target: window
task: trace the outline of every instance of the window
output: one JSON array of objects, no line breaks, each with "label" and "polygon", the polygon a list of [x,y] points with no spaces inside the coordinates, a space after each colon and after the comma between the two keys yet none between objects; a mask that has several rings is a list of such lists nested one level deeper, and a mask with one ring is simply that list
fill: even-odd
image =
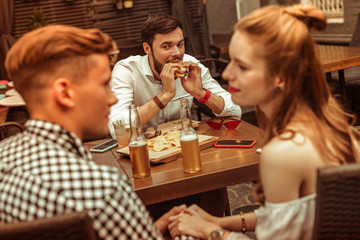
[{"label": "window", "polygon": [[343,0],[301,0],[301,3],[305,5],[311,5],[315,6],[320,9],[324,12],[327,18],[327,22],[330,23],[344,23],[344,7]]}]

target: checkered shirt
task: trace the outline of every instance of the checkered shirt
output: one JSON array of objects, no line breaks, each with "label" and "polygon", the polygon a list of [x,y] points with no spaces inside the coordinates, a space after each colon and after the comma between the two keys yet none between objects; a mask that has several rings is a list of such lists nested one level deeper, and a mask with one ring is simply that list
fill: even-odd
[{"label": "checkered shirt", "polygon": [[85,149],[80,139],[57,124],[36,120],[30,120],[25,123],[26,128],[24,132],[4,140],[0,144],[0,222],[6,223],[10,222],[32,220],[38,218],[49,217],[62,213],[86,210],[88,214],[93,220],[93,226],[99,239],[162,239],[161,234],[154,225],[150,216],[142,202],[134,192],[127,178],[115,168],[98,165],[93,161],[91,155]]}]

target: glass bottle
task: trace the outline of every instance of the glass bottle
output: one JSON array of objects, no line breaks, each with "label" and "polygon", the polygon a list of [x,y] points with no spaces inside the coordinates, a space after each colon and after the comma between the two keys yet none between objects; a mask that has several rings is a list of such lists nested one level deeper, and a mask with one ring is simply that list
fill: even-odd
[{"label": "glass bottle", "polygon": [[141,130],[140,122],[136,106],[132,103],[129,108],[130,129],[131,133],[129,141],[129,147],[131,164],[134,178],[144,178],[150,176],[151,173],[150,168],[149,156],[146,139]]},{"label": "glass bottle", "polygon": [[182,128],[180,136],[180,140],[182,153],[183,168],[185,173],[195,173],[201,171],[201,162],[200,157],[198,137],[196,132],[192,127],[192,122],[189,105],[188,104],[188,100],[184,97],[181,101],[181,116]]}]

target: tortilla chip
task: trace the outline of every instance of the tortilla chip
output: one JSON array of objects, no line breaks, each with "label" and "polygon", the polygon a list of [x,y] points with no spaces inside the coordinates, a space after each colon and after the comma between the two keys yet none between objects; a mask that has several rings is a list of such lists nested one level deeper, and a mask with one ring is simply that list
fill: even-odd
[{"label": "tortilla chip", "polygon": [[150,150],[157,152],[159,152],[172,147],[176,148],[180,148],[180,132],[179,132],[175,130],[170,130],[155,138],[147,140],[148,148]]}]

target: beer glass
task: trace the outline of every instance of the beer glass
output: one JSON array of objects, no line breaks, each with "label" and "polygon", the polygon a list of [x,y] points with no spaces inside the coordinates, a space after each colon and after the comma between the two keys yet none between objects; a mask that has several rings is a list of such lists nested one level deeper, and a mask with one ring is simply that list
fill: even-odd
[{"label": "beer glass", "polygon": [[130,128],[129,124],[125,124],[123,121],[119,120],[117,121],[115,121],[112,123],[113,125],[119,148],[123,148],[127,146],[128,146],[130,134]]},{"label": "beer glass", "polygon": [[138,113],[135,105],[131,103],[130,108],[129,114],[130,124],[130,129],[131,133],[129,141],[129,147],[131,164],[134,178],[144,178],[150,176],[151,172],[150,168],[149,155],[148,151],[147,144],[145,137],[142,133]]},{"label": "beer glass", "polygon": [[198,137],[196,132],[192,127],[192,122],[189,105],[188,104],[188,100],[184,97],[181,101],[181,113],[182,129],[180,137],[180,141],[182,154],[183,167],[185,173],[195,173],[201,171],[201,162],[200,157]]}]

